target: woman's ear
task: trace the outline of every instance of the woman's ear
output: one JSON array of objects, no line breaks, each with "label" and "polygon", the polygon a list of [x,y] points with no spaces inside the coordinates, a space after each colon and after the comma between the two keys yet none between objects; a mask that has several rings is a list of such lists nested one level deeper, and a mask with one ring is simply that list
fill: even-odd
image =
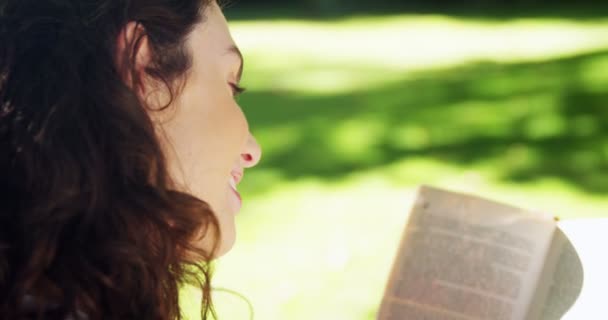
[{"label": "woman's ear", "polygon": [[119,34],[116,40],[116,64],[123,82],[136,94],[144,106],[151,110],[163,109],[168,105],[171,100],[171,95],[162,84],[162,82],[155,79],[146,72],[146,69],[150,68],[152,63],[152,51],[146,31],[143,25],[133,21],[126,24]]},{"label": "woman's ear", "polygon": [[145,96],[146,91],[144,86],[146,73],[145,70],[149,65],[151,61],[151,51],[145,29],[139,22],[131,21],[125,25],[118,35],[116,42],[115,62],[122,79],[126,85],[139,94]]}]

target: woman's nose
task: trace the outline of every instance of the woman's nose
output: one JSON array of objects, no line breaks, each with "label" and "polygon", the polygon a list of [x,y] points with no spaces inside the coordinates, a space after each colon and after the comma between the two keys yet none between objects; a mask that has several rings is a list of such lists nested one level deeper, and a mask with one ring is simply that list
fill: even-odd
[{"label": "woman's nose", "polygon": [[260,160],[262,152],[260,146],[255,139],[252,134],[249,134],[249,137],[243,153],[241,153],[242,163],[243,168],[249,168],[253,167],[258,164]]}]

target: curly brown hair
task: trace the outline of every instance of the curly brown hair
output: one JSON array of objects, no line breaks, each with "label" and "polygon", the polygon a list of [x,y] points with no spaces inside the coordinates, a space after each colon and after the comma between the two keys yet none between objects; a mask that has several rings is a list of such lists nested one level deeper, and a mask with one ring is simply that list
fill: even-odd
[{"label": "curly brown hair", "polygon": [[[195,284],[203,289],[202,319],[213,313],[210,294],[211,262],[215,249],[205,251],[192,244],[206,234],[220,235],[218,223],[208,204],[192,195],[177,191],[168,173],[166,161],[147,108],[130,85],[123,81],[121,66],[116,65],[117,36],[130,21],[143,27],[153,56],[145,75],[163,81],[174,96],[179,89],[175,84],[190,69],[191,57],[185,45],[186,37],[198,22],[203,23],[205,10],[213,0],[0,0],[0,184],[0,319],[69,319],[86,315],[86,319],[181,319],[178,294],[179,287],[185,283]],[[132,64],[140,38],[136,38],[123,53],[131,74],[137,75]]]}]

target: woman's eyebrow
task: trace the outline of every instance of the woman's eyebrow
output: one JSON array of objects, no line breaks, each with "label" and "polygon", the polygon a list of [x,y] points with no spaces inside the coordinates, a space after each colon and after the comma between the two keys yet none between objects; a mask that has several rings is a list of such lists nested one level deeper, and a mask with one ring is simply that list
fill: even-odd
[{"label": "woman's eyebrow", "polygon": [[227,54],[233,54],[237,55],[240,60],[240,66],[237,75],[237,81],[240,82],[242,76],[244,65],[244,59],[242,54],[238,47],[235,45],[233,45],[229,47],[227,51]]}]

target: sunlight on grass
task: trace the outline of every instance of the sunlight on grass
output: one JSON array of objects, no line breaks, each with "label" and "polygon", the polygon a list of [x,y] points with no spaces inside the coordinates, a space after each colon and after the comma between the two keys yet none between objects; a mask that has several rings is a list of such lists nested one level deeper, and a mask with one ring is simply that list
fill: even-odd
[{"label": "sunlight on grass", "polygon": [[375,85],[381,85],[392,78],[374,77],[373,81],[361,81],[356,70],[364,68],[380,71],[401,73],[432,68],[443,68],[476,61],[509,62],[536,61],[571,55],[608,46],[608,26],[604,21],[592,22],[528,19],[503,22],[491,22],[460,19],[443,16],[405,16],[385,18],[361,18],[335,22],[263,21],[235,23],[231,26],[236,40],[251,61],[249,68],[266,72],[273,70],[280,73],[275,82],[269,83],[262,80],[251,81],[251,86],[258,88],[272,86],[290,90],[319,92],[356,90]]},{"label": "sunlight on grass", "polygon": [[580,76],[582,78],[584,86],[590,90],[601,91],[608,87],[608,57],[603,57],[591,61],[582,66]]},{"label": "sunlight on grass", "polygon": [[369,157],[374,157],[373,152],[370,152],[384,134],[384,127],[380,122],[365,118],[359,118],[361,119],[346,120],[336,123],[333,132],[328,138],[331,142],[332,148],[339,150],[340,153],[356,161],[366,162]]}]

